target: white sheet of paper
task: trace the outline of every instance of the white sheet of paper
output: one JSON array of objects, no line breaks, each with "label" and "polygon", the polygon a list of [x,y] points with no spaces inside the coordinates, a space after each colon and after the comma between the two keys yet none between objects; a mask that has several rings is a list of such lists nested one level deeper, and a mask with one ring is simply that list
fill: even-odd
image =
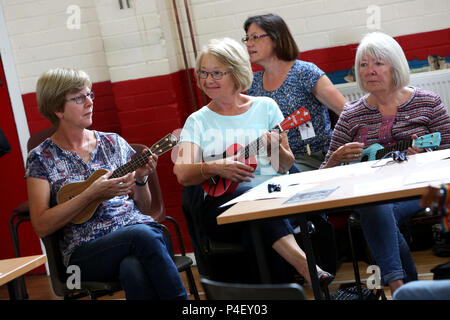
[{"label": "white sheet of paper", "polygon": [[[264,182],[241,195],[220,206],[221,207],[229,206],[236,203],[246,201],[252,201],[257,200],[279,198],[290,197],[298,192],[302,191],[307,190],[318,185],[316,184],[303,184],[291,179],[280,179],[280,177],[287,178],[293,175],[288,175],[284,176],[278,176]],[[269,193],[267,187],[269,183],[280,184],[281,188],[281,192],[275,192]]]},{"label": "white sheet of paper", "polygon": [[298,128],[299,131],[303,140],[305,140],[311,138],[315,136],[315,132],[311,121],[309,121],[305,123],[300,125]]}]

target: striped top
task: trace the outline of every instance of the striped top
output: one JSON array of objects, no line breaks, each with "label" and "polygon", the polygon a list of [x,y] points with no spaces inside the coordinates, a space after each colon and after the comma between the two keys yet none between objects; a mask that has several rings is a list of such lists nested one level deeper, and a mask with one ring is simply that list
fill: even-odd
[{"label": "striped top", "polygon": [[350,142],[359,142],[364,143],[365,148],[375,143],[379,143],[385,146],[393,145],[403,140],[410,140],[413,133],[419,137],[434,132],[441,132],[441,143],[439,149],[445,149],[450,148],[450,119],[446,107],[442,102],[438,94],[415,87],[410,87],[414,90],[409,100],[399,106],[395,116],[387,116],[383,117],[376,107],[369,106],[366,99],[368,95],[366,95],[360,99],[346,104],[334,129],[331,144],[322,166],[327,162],[333,152],[343,145]]}]

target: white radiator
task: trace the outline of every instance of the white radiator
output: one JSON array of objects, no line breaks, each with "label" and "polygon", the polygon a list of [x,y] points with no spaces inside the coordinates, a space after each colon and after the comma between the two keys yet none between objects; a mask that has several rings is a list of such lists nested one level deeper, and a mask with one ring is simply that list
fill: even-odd
[{"label": "white radiator", "polygon": [[[444,104],[447,108],[450,115],[450,69],[444,69],[442,70],[438,70],[411,74],[410,79],[410,84],[424,89],[432,91],[439,94]],[[350,101],[355,100],[363,96],[363,92],[358,88],[356,82],[350,82],[352,83],[337,84],[336,86],[341,93]]]}]

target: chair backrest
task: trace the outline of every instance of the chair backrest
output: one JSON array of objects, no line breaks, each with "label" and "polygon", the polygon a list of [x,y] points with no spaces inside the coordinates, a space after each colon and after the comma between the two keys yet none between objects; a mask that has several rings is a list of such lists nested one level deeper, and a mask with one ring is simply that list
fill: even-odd
[{"label": "chair backrest", "polygon": [[259,281],[257,265],[253,256],[242,244],[230,241],[231,242],[216,241],[210,238],[207,233],[202,220],[203,213],[201,208],[204,192],[200,185],[183,187],[182,194],[182,210],[185,218],[188,231],[190,235],[199,273],[204,276],[217,281],[236,282],[247,282],[251,283]]},{"label": "chair backrest", "polygon": [[[148,183],[148,187],[149,187],[152,199],[150,212],[146,212],[144,213],[151,216],[158,222],[164,221],[166,216],[166,211],[160,186],[158,176],[155,169],[149,176]],[[141,154],[144,149],[151,149],[146,146],[141,144],[130,144],[131,146],[136,152],[135,156]]]},{"label": "chair backrest", "polygon": [[295,283],[273,284],[250,284],[228,283],[215,281],[204,278],[200,278],[207,300],[306,300],[307,298],[301,286]]},{"label": "chair backrest", "polygon": [[62,235],[62,231],[60,230],[52,234],[43,238],[42,241],[45,247],[46,253],[50,274],[51,281],[53,289],[56,295],[63,296],[68,299],[75,299],[89,295],[91,299],[95,299],[100,296],[113,293],[114,292],[122,290],[121,285],[119,280],[106,282],[88,281],[80,281],[80,287],[68,288],[67,280],[70,275],[66,272],[66,267],[64,266],[62,256],[59,245],[60,238]]},{"label": "chair backrest", "polygon": [[47,138],[51,136],[56,130],[55,126],[51,126],[51,127],[41,130],[31,135],[27,143],[27,150],[28,152],[39,145],[42,142]]}]

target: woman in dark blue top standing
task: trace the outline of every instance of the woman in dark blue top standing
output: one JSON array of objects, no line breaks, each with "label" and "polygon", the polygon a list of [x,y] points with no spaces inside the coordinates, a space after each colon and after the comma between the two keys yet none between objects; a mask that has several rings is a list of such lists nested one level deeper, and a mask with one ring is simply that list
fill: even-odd
[{"label": "woman in dark blue top standing", "polygon": [[247,90],[247,95],[258,96],[269,96],[277,102],[284,116],[287,116],[301,106],[307,107],[311,115],[312,126],[301,125],[298,130],[289,130],[288,135],[289,143],[296,159],[297,166],[303,171],[318,169],[323,161],[331,140],[332,131],[331,124],[327,108],[339,115],[343,109],[346,99],[336,88],[322,70],[312,63],[298,60],[299,49],[286,24],[282,18],[273,14],[268,14],[249,17],[244,24],[246,35],[242,40],[246,45],[252,63],[262,66],[264,70],[255,73],[251,88]]}]

